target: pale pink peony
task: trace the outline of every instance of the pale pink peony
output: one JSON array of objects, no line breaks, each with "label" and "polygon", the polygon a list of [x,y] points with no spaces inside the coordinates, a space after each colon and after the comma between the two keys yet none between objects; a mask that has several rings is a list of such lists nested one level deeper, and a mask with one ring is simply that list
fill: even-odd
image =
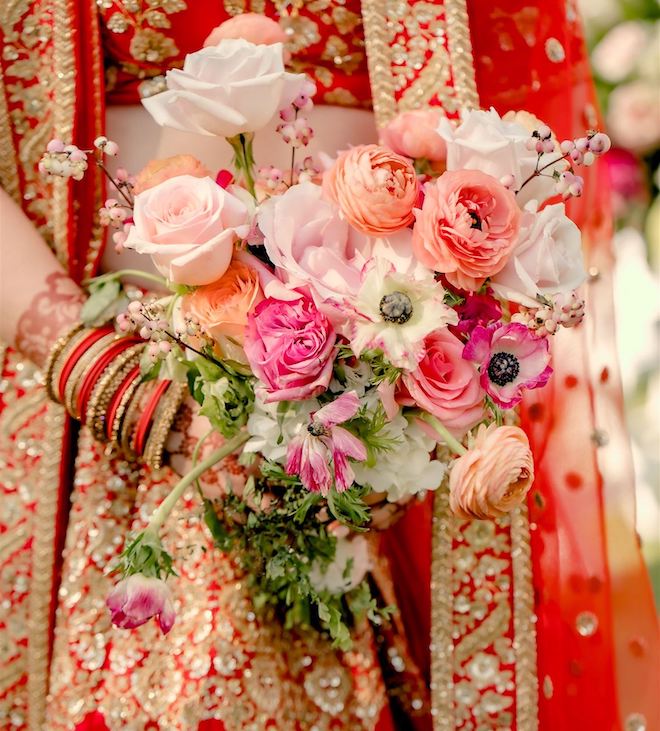
[{"label": "pale pink peony", "polygon": [[446,155],[446,143],[438,131],[439,122],[445,116],[441,109],[437,108],[422,109],[403,112],[398,115],[381,130],[380,143],[396,153],[414,159],[424,159],[435,162],[445,161]]},{"label": "pale pink peony", "polygon": [[288,447],[286,470],[287,474],[299,476],[304,486],[311,491],[326,495],[333,485],[340,492],[351,486],[355,478],[354,472],[347,458],[363,461],[367,458],[367,451],[363,442],[351,433],[338,425],[354,417],[361,405],[355,390],[342,394],[335,400],[314,413],[306,430],[291,441]]},{"label": "pale pink peony", "polygon": [[250,365],[255,375],[263,382],[265,390],[264,402],[301,400],[318,395],[327,389],[331,378],[335,352],[336,334],[327,318],[316,307],[313,301],[307,296],[301,296],[295,301],[284,301],[268,298],[259,303],[249,317],[245,334],[244,349]]},{"label": "pale pink peony", "polygon": [[168,179],[136,196],[134,208],[134,223],[129,231],[124,246],[150,256],[158,271],[169,280],[177,284],[202,285],[218,280],[226,271],[230,263],[236,241],[246,237],[250,230],[249,210],[244,202],[219,186],[210,177],[200,178],[189,175],[183,175]]},{"label": "pale pink peony", "polygon": [[198,159],[191,155],[182,154],[162,159],[155,159],[150,161],[137,175],[135,179],[134,193],[139,194],[171,178],[183,175],[189,175],[200,178],[205,177],[210,177],[211,173],[207,169]]},{"label": "pale pink peony", "polygon": [[225,21],[211,31],[205,40],[203,46],[216,46],[225,39],[242,39],[257,45],[271,45],[277,43],[286,43],[287,37],[284,31],[276,21],[258,13],[242,13]]},{"label": "pale pink peony", "polygon": [[463,357],[475,363],[479,368],[481,385],[497,405],[505,409],[512,408],[521,401],[524,389],[533,389],[545,386],[553,371],[550,365],[550,356],[548,340],[535,335],[524,325],[520,323],[498,324],[486,327],[478,326],[472,332],[470,338],[463,351]]},{"label": "pale pink peony", "polygon": [[451,510],[461,518],[490,519],[505,515],[523,502],[533,482],[534,476],[534,463],[528,439],[524,431],[517,426],[499,426],[492,424],[487,427],[483,425],[479,427],[474,443],[466,453],[456,459],[451,468],[449,481]]},{"label": "pale pink peony", "polygon": [[403,374],[397,400],[404,405],[417,406],[438,418],[443,424],[454,433],[461,436],[481,420],[484,414],[484,392],[479,382],[479,374],[472,364],[463,359],[463,343],[445,328],[431,333],[425,340],[425,354],[415,370]]},{"label": "pale pink peony", "polygon": [[517,205],[515,195],[491,176],[476,170],[447,172],[425,187],[422,208],[415,210],[416,220],[413,232],[413,250],[419,261],[433,270],[444,273],[451,284],[462,289],[475,291],[480,288],[486,278],[498,273],[506,264],[517,242],[520,225],[521,212]]},{"label": "pale pink peony", "polygon": [[175,624],[176,615],[170,590],[163,580],[137,573],[121,580],[114,588],[108,596],[106,603],[111,613],[112,624],[125,629],[132,629],[146,623],[150,618],[155,617],[163,634],[167,634]]},{"label": "pale pink peony", "polygon": [[338,205],[346,219],[351,225],[369,235],[390,234],[408,226],[414,219],[413,210],[418,201],[419,186],[415,171],[409,160],[381,146],[372,144],[357,146],[340,154],[334,164],[324,175],[323,183],[324,193]]}]

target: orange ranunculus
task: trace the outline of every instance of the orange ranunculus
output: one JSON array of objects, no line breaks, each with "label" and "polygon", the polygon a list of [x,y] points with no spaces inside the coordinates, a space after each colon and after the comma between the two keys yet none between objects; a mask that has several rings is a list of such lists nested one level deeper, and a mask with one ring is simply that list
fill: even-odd
[{"label": "orange ranunculus", "polygon": [[524,431],[517,426],[499,426],[492,424],[488,427],[480,426],[473,445],[467,452],[455,460],[451,468],[449,481],[451,510],[461,518],[488,519],[503,516],[523,502],[533,482],[534,476],[534,465],[528,439]]},{"label": "orange ranunculus", "polygon": [[203,164],[192,155],[180,154],[168,158],[151,160],[140,172],[136,177],[134,192],[138,194],[176,176],[187,175],[200,178],[212,175]]}]

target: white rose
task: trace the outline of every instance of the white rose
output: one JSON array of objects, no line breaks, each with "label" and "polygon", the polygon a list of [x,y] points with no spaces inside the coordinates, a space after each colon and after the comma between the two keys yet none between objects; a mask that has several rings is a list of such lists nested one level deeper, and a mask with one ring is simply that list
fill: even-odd
[{"label": "white rose", "polygon": [[387,423],[379,435],[393,440],[392,449],[379,451],[374,466],[368,466],[366,462],[352,462],[357,484],[369,485],[377,492],[386,492],[388,501],[394,502],[426,490],[434,490],[439,487],[447,468],[445,464],[435,459],[432,454],[436,443],[414,422],[409,422],[403,415],[399,414]]},{"label": "white rose", "polygon": [[614,142],[620,146],[641,154],[651,151],[660,143],[660,95],[655,83],[639,80],[616,87],[609,96],[609,105],[607,117],[608,128]]},{"label": "white rose", "polygon": [[[438,130],[447,143],[447,170],[480,170],[500,180],[503,176],[512,175],[515,181],[514,189],[518,190],[534,171],[537,163],[537,152],[526,149],[526,142],[530,137],[530,131],[517,122],[503,120],[495,110],[488,111],[470,111],[463,115],[460,125],[456,127],[447,119],[441,120]],[[555,194],[553,177],[540,176],[528,183],[516,197],[521,207],[533,199],[544,201]],[[541,159],[541,166],[561,154],[556,153],[552,155],[546,154]]]},{"label": "white rose", "polygon": [[583,262],[580,231],[574,222],[565,215],[565,207],[563,203],[546,206],[541,212],[535,212],[530,204],[523,214],[519,241],[505,268],[491,279],[491,285],[496,294],[503,298],[528,306],[538,305],[536,298],[537,294],[548,295],[572,291],[584,281],[586,275]]},{"label": "white rose", "polygon": [[349,538],[337,538],[336,549],[334,560],[323,570],[317,561],[312,564],[309,578],[312,585],[317,591],[328,591],[332,594],[347,592],[357,587],[371,568],[367,539],[360,535]]},{"label": "white rose", "polygon": [[200,134],[230,138],[242,133],[251,133],[264,128],[280,110],[290,104],[305,81],[305,76],[287,73],[284,69],[282,47],[280,43],[269,45],[255,45],[243,40],[225,39],[217,46],[206,48],[186,56],[183,69],[166,72],[168,90],[141,101],[158,124]]}]

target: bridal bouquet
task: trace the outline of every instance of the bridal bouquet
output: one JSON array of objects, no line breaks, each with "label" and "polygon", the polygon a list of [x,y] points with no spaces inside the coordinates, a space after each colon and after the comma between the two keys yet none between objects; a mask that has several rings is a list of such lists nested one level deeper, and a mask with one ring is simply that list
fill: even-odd
[{"label": "bridal bouquet", "polygon": [[[315,87],[306,77],[286,72],[281,42],[267,19],[248,24],[248,39],[234,37],[232,21],[215,31],[206,48],[187,57],[183,69],[167,72],[167,90],[143,101],[157,123],[227,140],[234,152],[233,168],[213,174],[189,154],[151,162],[134,178],[123,169],[110,176],[118,192],[100,211],[102,223],[116,227],[115,243],[150,257],[170,294],[133,299],[117,317],[120,330],[137,332],[148,342],[142,364],[144,377],[184,380],[222,444],[198,462],[160,506],[145,531],[128,543],[119,567],[123,577],[107,601],[116,624],[132,628],[155,616],[166,633],[176,614],[165,578],[175,575],[173,559],[162,546],[158,531],[181,494],[215,463],[237,452],[245,472],[215,501],[200,491],[205,520],[219,549],[239,555],[258,607],[276,607],[288,626],[311,625],[328,632],[338,646],[350,646],[349,624],[363,615],[376,622],[390,610],[373,599],[368,578],[370,505],[404,502],[448,481],[451,507],[458,516],[484,519],[503,515],[522,502],[534,479],[534,466],[527,437],[510,416],[526,390],[544,387],[551,375],[551,334],[581,322],[585,305],[575,290],[584,279],[580,231],[566,215],[563,199],[581,194],[582,180],[574,170],[608,150],[610,140],[599,131],[559,143],[547,126],[525,112],[501,117],[494,111],[469,111],[452,121],[436,109],[403,113],[383,131],[380,143],[353,147],[333,158],[295,160],[314,134],[308,119]],[[44,172],[81,178],[91,157],[100,165],[119,152],[115,143],[100,137],[91,152],[53,140],[41,164]],[[118,272],[94,279],[84,315],[91,324],[126,306]],[[253,135],[272,123],[291,150],[291,168],[256,167],[252,150]]]}]

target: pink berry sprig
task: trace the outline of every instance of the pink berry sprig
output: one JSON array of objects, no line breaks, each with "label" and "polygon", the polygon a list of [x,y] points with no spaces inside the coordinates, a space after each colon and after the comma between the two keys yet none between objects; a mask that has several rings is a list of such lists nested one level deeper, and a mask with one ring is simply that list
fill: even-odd
[{"label": "pink berry sprig", "polygon": [[511,317],[512,322],[517,322],[523,324],[540,336],[554,335],[560,327],[570,328],[575,327],[581,323],[585,314],[585,302],[575,291],[556,295],[551,299],[535,308],[521,307],[519,311]]},{"label": "pink berry sprig", "polygon": [[72,179],[78,181],[82,180],[88,167],[88,151],[82,150],[75,145],[65,143],[57,138],[53,138],[48,144],[45,152],[38,165],[39,172],[46,175]]}]

